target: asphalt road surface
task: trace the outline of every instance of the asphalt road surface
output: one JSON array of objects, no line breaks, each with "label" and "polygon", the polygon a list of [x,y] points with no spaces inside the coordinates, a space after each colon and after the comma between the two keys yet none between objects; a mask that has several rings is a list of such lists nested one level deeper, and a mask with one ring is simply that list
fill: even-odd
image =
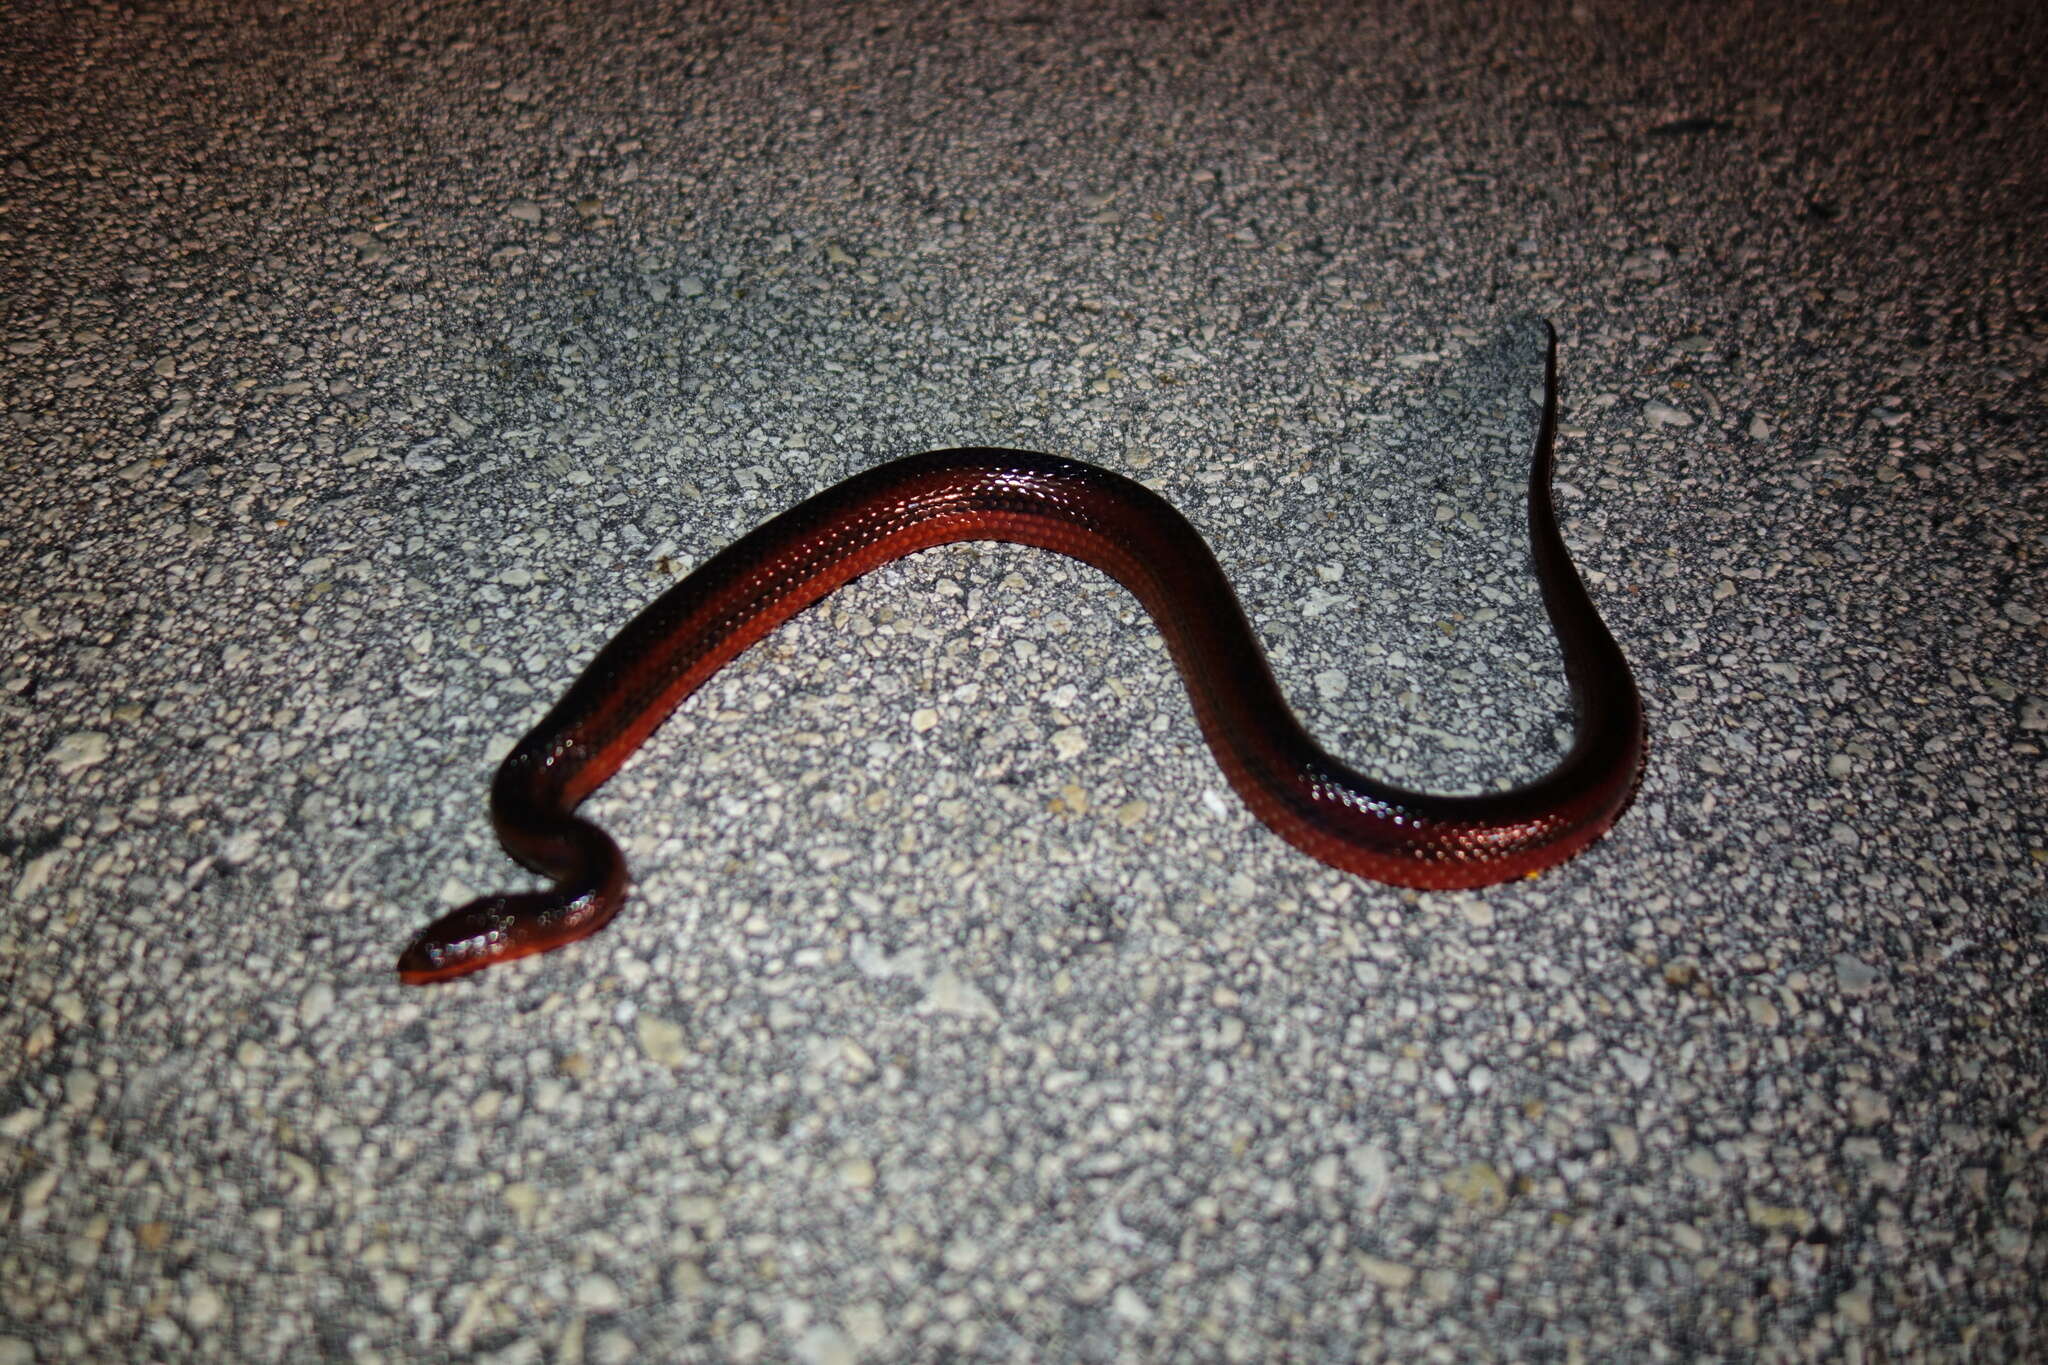
[{"label": "asphalt road surface", "polygon": [[[256,4],[0,4],[0,1365],[58,1361],[2022,1360],[2047,1353],[2048,793],[2048,269],[2048,21],[2025,5],[1062,6]],[[631,860],[631,901],[585,942],[430,989],[401,985],[392,963],[420,925],[475,894],[532,884],[496,846],[484,803],[495,763],[635,610],[748,527],[848,474],[917,450],[976,443],[1053,451],[1124,471],[1168,496],[1215,546],[1308,729],[1367,772],[1427,790],[1486,791],[1545,771],[1571,728],[1569,701],[1527,567],[1522,500],[1546,318],[1563,338],[1559,506],[1570,545],[1643,686],[1652,751],[1637,800],[1607,837],[1563,868],[1487,891],[1415,894],[1325,868],[1266,831],[1224,784],[1148,618],[1102,574],[1039,550],[937,549],[872,574],[773,635],[712,680],[586,808]]]}]

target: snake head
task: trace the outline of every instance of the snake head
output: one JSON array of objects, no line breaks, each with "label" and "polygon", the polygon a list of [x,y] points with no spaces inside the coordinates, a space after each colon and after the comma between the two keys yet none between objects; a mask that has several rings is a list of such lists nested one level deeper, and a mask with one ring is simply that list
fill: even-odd
[{"label": "snake head", "polygon": [[525,953],[517,945],[514,929],[518,921],[511,896],[495,895],[474,900],[442,916],[426,927],[401,954],[397,968],[401,981],[415,986],[450,979]]},{"label": "snake head", "polygon": [[609,840],[593,829],[610,859],[593,859],[579,874],[550,889],[535,892],[494,894],[472,901],[436,919],[421,932],[400,956],[397,970],[405,984],[423,985],[465,975],[486,967],[555,948],[596,931],[610,919],[624,899],[624,864]]}]

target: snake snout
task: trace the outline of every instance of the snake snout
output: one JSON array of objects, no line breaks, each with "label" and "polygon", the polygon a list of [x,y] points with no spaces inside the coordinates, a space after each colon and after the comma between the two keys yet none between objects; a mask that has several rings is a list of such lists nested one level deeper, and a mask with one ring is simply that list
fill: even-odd
[{"label": "snake snout", "polygon": [[400,979],[409,984],[424,984],[466,974],[505,956],[504,948],[514,922],[505,896],[489,896],[468,903],[444,915],[427,926],[402,953],[397,966]]}]

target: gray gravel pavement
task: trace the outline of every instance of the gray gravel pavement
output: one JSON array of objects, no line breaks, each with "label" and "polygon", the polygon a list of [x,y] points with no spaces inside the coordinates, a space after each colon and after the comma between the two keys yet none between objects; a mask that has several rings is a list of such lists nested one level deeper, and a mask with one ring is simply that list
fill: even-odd
[{"label": "gray gravel pavement", "polygon": [[[56,1361],[2015,1360],[2048,1356],[2048,801],[2048,270],[2048,22],[2011,5],[1261,7],[398,5],[0,5],[0,1365]],[[951,444],[1021,445],[1101,462],[1162,490],[1216,545],[1308,726],[1364,769],[1408,784],[1476,791],[1543,771],[1569,725],[1562,677],[1525,568],[1519,486],[1540,382],[1538,317],[1563,336],[1565,533],[1645,689],[1653,756],[1636,806],[1582,858],[1534,880],[1469,894],[1397,892],[1320,866],[1269,834],[1230,796],[1143,611],[1094,570],[1023,548],[958,546],[879,571],[781,631],[715,680],[589,806],[633,863],[633,898],[611,929],[575,947],[423,991],[394,980],[396,952],[436,912],[519,880],[483,808],[492,766],[618,625],[687,568],[806,493],[889,457]]]}]

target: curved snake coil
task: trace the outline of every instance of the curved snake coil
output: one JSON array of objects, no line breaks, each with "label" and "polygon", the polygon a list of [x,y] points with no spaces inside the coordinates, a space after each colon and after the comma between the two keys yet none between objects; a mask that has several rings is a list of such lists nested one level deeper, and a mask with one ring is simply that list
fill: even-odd
[{"label": "curved snake coil", "polygon": [[1449,796],[1408,792],[1365,778],[1322,750],[1292,716],[1229,583],[1198,532],[1161,497],[1119,474],[1052,455],[993,448],[950,449],[895,460],[836,484],[747,534],[658,598],[605,645],[563,698],[506,757],[491,787],[492,821],[507,852],[555,885],[537,892],[487,895],[436,919],[403,952],[397,970],[405,983],[429,984],[572,942],[601,929],[624,901],[627,867],[612,839],[574,812],[683,701],[728,662],[789,618],[861,574],[922,549],[959,540],[1002,540],[1055,550],[1099,568],[1127,587],[1152,615],[1184,680],[1201,728],[1221,770],[1254,814],[1283,838],[1322,862],[1382,882],[1418,888],[1471,888],[1534,873],[1568,859],[1606,832],[1630,800],[1646,755],[1642,706],[1627,663],[1583,587],[1557,528],[1550,493],[1557,400],[1556,337],[1552,331],[1527,498],[1532,558],[1575,702],[1574,744],[1548,774],[1507,792]]}]

